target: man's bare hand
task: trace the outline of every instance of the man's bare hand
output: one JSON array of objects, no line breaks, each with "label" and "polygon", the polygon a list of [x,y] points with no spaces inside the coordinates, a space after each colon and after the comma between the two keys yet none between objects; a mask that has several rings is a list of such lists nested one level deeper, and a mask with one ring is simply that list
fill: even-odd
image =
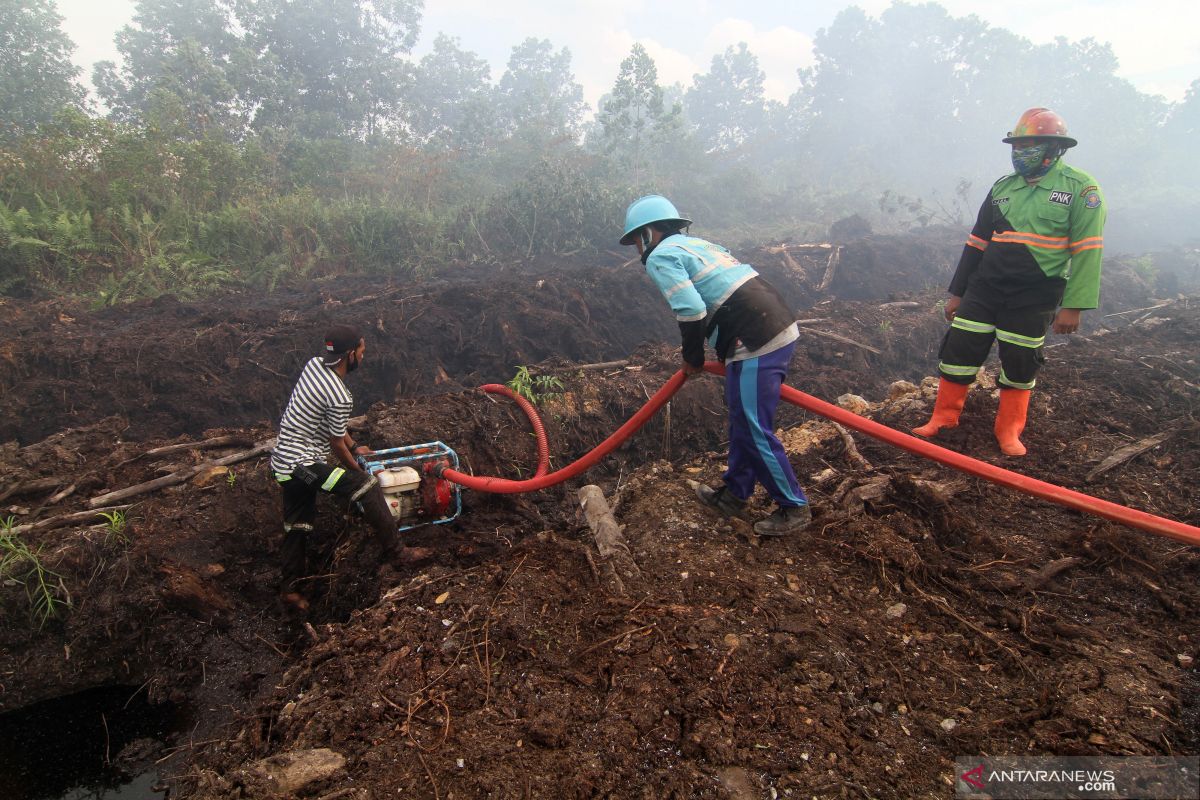
[{"label": "man's bare hand", "polygon": [[944,308],[944,315],[947,322],[952,322],[957,314],[957,310],[961,304],[962,298],[957,296],[951,296],[946,302]]},{"label": "man's bare hand", "polygon": [[1054,333],[1063,334],[1071,334],[1077,331],[1080,323],[1081,309],[1070,309],[1064,308],[1059,310],[1052,325],[1052,329]]}]

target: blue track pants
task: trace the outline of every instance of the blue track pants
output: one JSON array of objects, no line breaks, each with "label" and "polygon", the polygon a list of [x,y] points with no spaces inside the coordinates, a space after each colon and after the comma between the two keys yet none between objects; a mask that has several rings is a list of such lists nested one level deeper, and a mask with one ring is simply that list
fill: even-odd
[{"label": "blue track pants", "polygon": [[780,388],[786,378],[788,366],[796,344],[791,344],[760,357],[727,363],[725,393],[729,416],[729,456],[724,481],[734,496],[746,500],[753,493],[756,482],[762,484],[770,496],[782,507],[807,505],[807,499],[798,482],[782,445],[774,433],[774,417],[780,398]]}]

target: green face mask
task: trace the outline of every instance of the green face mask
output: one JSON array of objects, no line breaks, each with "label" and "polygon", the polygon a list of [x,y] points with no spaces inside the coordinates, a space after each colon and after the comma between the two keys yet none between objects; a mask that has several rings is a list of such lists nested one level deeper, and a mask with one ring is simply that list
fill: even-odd
[{"label": "green face mask", "polygon": [[1011,159],[1015,172],[1026,179],[1034,179],[1046,174],[1057,159],[1058,148],[1053,142],[1041,142],[1025,147],[1013,146]]}]

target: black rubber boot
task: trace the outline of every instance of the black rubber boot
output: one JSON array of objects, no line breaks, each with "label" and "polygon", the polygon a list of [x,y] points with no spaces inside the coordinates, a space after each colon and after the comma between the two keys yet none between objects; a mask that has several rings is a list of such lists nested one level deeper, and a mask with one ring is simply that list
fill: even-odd
[{"label": "black rubber boot", "polygon": [[703,484],[696,484],[695,489],[696,496],[703,504],[727,517],[736,518],[744,518],[744,513],[746,501],[738,498],[731,493],[727,486],[723,485],[715,489]]},{"label": "black rubber boot", "polygon": [[800,531],[808,527],[812,520],[811,508],[807,504],[802,506],[779,507],[766,518],[754,524],[754,532],[760,536],[771,537],[786,536]]}]

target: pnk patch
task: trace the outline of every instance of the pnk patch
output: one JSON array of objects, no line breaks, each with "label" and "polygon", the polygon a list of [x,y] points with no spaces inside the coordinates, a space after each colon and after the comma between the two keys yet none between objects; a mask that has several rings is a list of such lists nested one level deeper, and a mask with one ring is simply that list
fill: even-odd
[{"label": "pnk patch", "polygon": [[1102,201],[1098,192],[1094,188],[1085,194],[1085,206],[1089,209],[1094,209],[1100,207]]},{"label": "pnk patch", "polygon": [[1049,198],[1049,202],[1059,204],[1066,206],[1070,206],[1073,199],[1073,193],[1059,190],[1051,191]]}]

